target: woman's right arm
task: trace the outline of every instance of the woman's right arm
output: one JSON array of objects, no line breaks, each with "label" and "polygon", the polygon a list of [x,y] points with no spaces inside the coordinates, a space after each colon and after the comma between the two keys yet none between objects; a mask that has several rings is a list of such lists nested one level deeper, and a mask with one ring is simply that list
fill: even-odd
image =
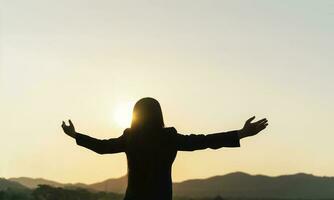
[{"label": "woman's right arm", "polygon": [[124,134],[118,138],[114,138],[106,140],[102,140],[98,139],[79,133],[76,132],[73,124],[70,119],[69,122],[69,126],[66,125],[64,121],[63,120],[62,127],[63,129],[66,134],[75,139],[77,144],[84,147],[89,149],[99,154],[115,153],[124,152],[125,150],[125,138]]}]

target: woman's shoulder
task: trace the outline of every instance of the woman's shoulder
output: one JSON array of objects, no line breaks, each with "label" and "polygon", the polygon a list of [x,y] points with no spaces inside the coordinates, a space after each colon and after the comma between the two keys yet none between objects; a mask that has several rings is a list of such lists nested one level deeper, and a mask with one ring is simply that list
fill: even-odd
[{"label": "woman's shoulder", "polygon": [[123,132],[123,135],[121,136],[125,136],[125,137],[129,135],[131,131],[131,129],[130,128],[126,128]]},{"label": "woman's shoulder", "polygon": [[164,132],[174,134],[178,133],[177,132],[177,131],[175,127],[166,127],[162,130],[164,130]]},{"label": "woman's shoulder", "polygon": [[[177,133],[177,131],[175,127],[166,127],[157,132],[161,132],[160,131],[163,133],[170,134],[172,134],[172,135]],[[126,137],[128,137],[130,135],[134,135],[136,134],[132,134],[130,133],[135,131],[130,129],[132,128],[127,128],[123,131],[123,135],[121,136]]]}]

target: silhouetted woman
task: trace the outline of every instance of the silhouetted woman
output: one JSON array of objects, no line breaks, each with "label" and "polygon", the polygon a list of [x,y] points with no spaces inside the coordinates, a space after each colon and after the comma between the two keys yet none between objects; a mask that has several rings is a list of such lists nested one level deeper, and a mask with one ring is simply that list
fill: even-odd
[{"label": "silhouetted woman", "polygon": [[206,149],[206,148],[217,149],[223,147],[240,147],[239,140],[245,137],[255,135],[265,128],[268,124],[266,119],[259,120],[258,122],[250,123],[255,117],[248,119],[241,130],[205,135],[184,135],[177,133],[176,128],[165,128],[161,108],[159,102],[152,98],[143,98],[136,103],[133,110],[131,128],[126,129],[121,137],[104,140],[100,140],[76,132],[72,123],[69,119],[69,127],[63,121],[62,128],[66,134],[76,139],[76,143],[81,146],[85,147],[99,154],[107,154],[125,152],[127,157],[128,171],[128,184],[124,200],[172,200],[172,185],[171,172],[172,164],[178,151],[190,151]]}]

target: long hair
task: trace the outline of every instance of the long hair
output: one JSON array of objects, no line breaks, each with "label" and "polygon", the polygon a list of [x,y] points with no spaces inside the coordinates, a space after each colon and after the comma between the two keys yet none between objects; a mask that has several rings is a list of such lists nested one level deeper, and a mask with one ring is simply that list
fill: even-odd
[{"label": "long hair", "polygon": [[132,115],[131,129],[137,130],[158,129],[164,128],[164,124],[162,112],[161,107],[158,101],[153,98],[148,97],[140,99],[136,104],[135,104]]}]

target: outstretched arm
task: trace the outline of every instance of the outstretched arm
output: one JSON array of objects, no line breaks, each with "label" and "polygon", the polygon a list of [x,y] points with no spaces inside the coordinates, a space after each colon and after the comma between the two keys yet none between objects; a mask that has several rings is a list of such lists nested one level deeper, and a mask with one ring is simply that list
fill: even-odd
[{"label": "outstretched arm", "polygon": [[268,124],[267,119],[262,119],[257,122],[253,123],[250,122],[256,117],[251,117],[253,118],[248,119],[242,129],[233,131],[217,133],[206,135],[200,134],[202,135],[193,135],[195,134],[188,135],[176,134],[175,139],[176,149],[182,151],[191,151],[205,149],[207,148],[216,149],[223,147],[240,147],[240,139],[246,137],[255,135],[261,131],[261,130],[265,129]]},{"label": "outstretched arm", "polygon": [[76,139],[76,143],[81,146],[85,147],[99,154],[114,153],[124,152],[125,150],[125,140],[124,135],[123,135],[118,138],[116,138],[105,140],[96,139],[80,133],[76,133],[73,123],[69,119],[69,126],[66,125],[64,121],[63,120],[62,127],[63,129],[66,134],[75,139]]},{"label": "outstretched arm", "polygon": [[223,147],[238,147],[240,146],[238,134],[238,131],[231,131],[227,132],[224,132],[211,134],[207,135],[201,134],[196,135],[194,134],[188,135],[184,135],[177,133],[175,137],[176,149],[180,151],[190,151],[206,149],[206,148],[217,149]]}]

